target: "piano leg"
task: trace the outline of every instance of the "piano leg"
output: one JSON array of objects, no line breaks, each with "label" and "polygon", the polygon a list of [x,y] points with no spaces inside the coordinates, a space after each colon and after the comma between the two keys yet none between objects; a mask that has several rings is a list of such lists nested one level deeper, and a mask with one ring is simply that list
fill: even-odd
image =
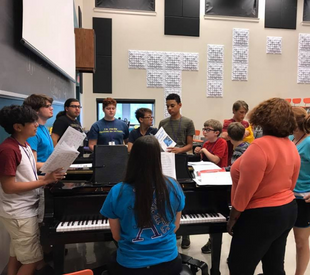
[{"label": "piano leg", "polygon": [[64,265],[65,249],[65,245],[63,244],[55,244],[54,246],[53,244],[53,249],[54,267],[55,275],[62,275],[64,272]]},{"label": "piano leg", "polygon": [[222,274],[220,272],[219,266],[220,267],[221,250],[222,244],[222,233],[212,233],[211,235],[210,233],[211,245],[211,265],[210,274],[213,275],[218,275]]}]

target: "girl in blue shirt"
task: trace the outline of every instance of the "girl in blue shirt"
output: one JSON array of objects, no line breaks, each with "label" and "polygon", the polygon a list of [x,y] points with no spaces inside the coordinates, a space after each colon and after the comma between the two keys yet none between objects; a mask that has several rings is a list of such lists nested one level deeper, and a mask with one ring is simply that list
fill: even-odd
[{"label": "girl in blue shirt", "polygon": [[100,212],[104,216],[108,217],[113,237],[118,243],[118,247],[116,260],[117,262],[115,266],[109,270],[110,274],[141,274],[145,275],[152,274],[163,274],[170,275],[179,274],[182,268],[182,264],[181,260],[178,256],[175,233],[179,227],[180,222],[181,212],[185,204],[185,198],[182,190],[178,183],[172,178],[167,178],[162,174],[160,146],[155,137],[151,136],[143,136],[135,141],[130,154],[124,181],[114,186],[109,193]]},{"label": "girl in blue shirt", "polygon": [[290,138],[295,143],[301,159],[301,166],[298,179],[294,191],[298,207],[298,216],[294,228],[297,258],[296,256],[296,275],[301,275],[305,274],[309,260],[310,253],[309,252],[310,220],[310,134],[310,116],[303,107],[293,107],[293,110],[296,120],[298,126],[294,133]]}]

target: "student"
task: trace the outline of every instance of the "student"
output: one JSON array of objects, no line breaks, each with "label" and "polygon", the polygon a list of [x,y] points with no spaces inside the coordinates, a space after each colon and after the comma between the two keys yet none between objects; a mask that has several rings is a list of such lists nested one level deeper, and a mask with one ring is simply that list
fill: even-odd
[{"label": "student", "polygon": [[53,109],[52,102],[53,104],[53,99],[45,95],[37,94],[32,94],[24,100],[23,105],[30,107],[37,112],[38,117],[37,121],[39,125],[37,129],[36,135],[27,139],[27,143],[28,142],[32,150],[36,160],[36,166],[38,171],[42,167],[44,163],[52,153],[54,148],[53,142],[50,135],[48,129],[44,126],[49,118],[53,117]]},{"label": "student", "polygon": [[233,114],[233,118],[224,120],[222,133],[221,137],[225,139],[227,141],[228,149],[228,165],[231,165],[231,158],[233,151],[233,146],[229,139],[227,132],[227,128],[230,123],[235,122],[240,122],[246,129],[245,133],[244,138],[248,138],[247,137],[251,140],[253,140],[253,132],[252,130],[246,128],[250,127],[249,123],[248,122],[244,120],[245,116],[249,109],[248,105],[245,101],[239,100],[234,103],[232,108]]},{"label": "student", "polygon": [[179,275],[182,269],[182,262],[178,254],[175,233],[179,227],[182,210],[185,204],[185,197],[181,188],[174,179],[165,177],[162,173],[160,149],[160,146],[155,137],[148,135],[137,139],[133,145],[129,158],[124,182],[119,183],[112,188],[107,197],[100,212],[103,216],[108,217],[113,237],[118,243],[116,262],[114,266],[109,268],[109,274],[122,275],[140,274],[147,275],[163,274],[168,275]]},{"label": "student", "polygon": [[309,261],[310,254],[309,249],[310,223],[310,116],[303,107],[293,107],[293,112],[297,123],[297,127],[292,136],[289,137],[295,145],[299,153],[301,160],[301,166],[294,192],[298,208],[298,215],[294,227],[294,232],[296,247],[296,270],[295,275],[301,275],[305,274]]},{"label": "student", "polygon": [[227,161],[228,155],[227,142],[223,138],[219,137],[222,130],[222,126],[220,122],[211,118],[204,123],[203,134],[207,141],[203,144],[202,148],[200,147],[196,147],[194,152],[197,154],[201,154],[201,159],[204,161],[210,161],[214,163],[220,167],[227,167]]},{"label": "student", "polygon": [[[227,165],[228,151],[227,146],[227,142],[219,136],[220,136],[222,130],[222,126],[220,122],[211,118],[204,123],[203,134],[207,141],[203,144],[202,148],[200,147],[196,147],[194,152],[201,155],[201,159],[204,161],[209,161],[214,163],[220,167],[226,167]],[[207,254],[211,253],[211,240],[209,239],[207,243],[201,248],[202,253]]]},{"label": "student", "polygon": [[[231,142],[234,147],[234,149],[231,160],[232,165],[246,150],[249,146],[250,145],[248,142],[244,142],[243,139],[245,131],[244,127],[241,123],[237,122],[232,122],[228,127],[227,132]],[[231,166],[227,166],[229,167],[225,167],[226,171],[230,171]]]},{"label": "student", "polygon": [[124,121],[115,118],[116,108],[117,102],[112,98],[107,98],[103,100],[103,111],[105,114],[104,118],[94,123],[91,128],[88,134],[89,144],[89,148],[93,151],[95,145],[108,145],[123,144],[123,143],[127,144],[128,141],[129,131],[128,127]]},{"label": "student", "polygon": [[147,135],[155,135],[157,132],[157,128],[150,127],[153,125],[153,121],[152,110],[151,110],[147,108],[140,108],[136,110],[135,114],[137,119],[141,126],[137,128],[132,130],[129,135],[128,148],[128,152],[130,152],[133,144],[137,138]]},{"label": "student", "polygon": [[59,112],[56,117],[56,119],[53,125],[52,131],[52,135],[51,135],[53,142],[54,146],[56,146],[58,142],[69,126],[70,126],[79,131],[79,132],[83,132],[81,125],[77,118],[80,114],[80,111],[82,107],[77,99],[73,98],[70,98],[65,101],[64,107],[64,111]]},{"label": "student", "polygon": [[54,172],[38,178],[35,158],[29,145],[26,141],[28,138],[35,135],[38,125],[37,121],[38,117],[35,111],[27,106],[19,106],[14,105],[0,109],[0,124],[11,136],[4,141],[0,146],[0,219],[11,236],[10,255],[8,266],[8,274],[12,275],[19,274],[27,275],[38,274],[46,275],[53,274],[52,268],[44,263],[43,258],[43,254],[39,238],[39,230],[37,221],[39,193],[38,188],[57,181],[63,178],[65,174],[58,170]]},{"label": "student", "polygon": [[231,275],[242,274],[254,274],[257,264],[262,261],[263,274],[285,274],[284,267],[285,249],[287,237],[297,218],[297,207],[293,191],[300,169],[300,157],[295,145],[287,137],[296,130],[297,125],[292,108],[288,102],[279,98],[272,98],[261,103],[250,112],[249,117],[250,123],[255,126],[260,125],[263,130],[263,136],[253,141],[244,154],[234,162],[231,168],[232,185],[231,192],[231,209],[227,226],[228,233],[232,235],[228,264]]},{"label": "student", "polygon": [[159,130],[162,126],[169,136],[176,142],[176,146],[167,148],[169,152],[178,153],[185,153],[191,151],[193,143],[193,137],[195,134],[195,129],[194,124],[192,120],[181,115],[180,110],[182,106],[181,100],[179,95],[171,93],[166,98],[166,104],[168,112],[171,116],[159,122]]},{"label": "student", "polygon": [[[166,96],[166,104],[168,112],[170,115],[170,117],[163,120],[159,123],[159,130],[162,126],[166,132],[176,143],[176,147],[169,147],[166,149],[170,152],[178,154],[181,153],[185,153],[192,150],[193,142],[193,137],[195,134],[195,129],[193,121],[185,117],[180,114],[180,110],[182,106],[181,100],[179,95],[173,93]],[[182,238],[181,248],[185,249],[190,247],[190,239],[187,235]]]}]

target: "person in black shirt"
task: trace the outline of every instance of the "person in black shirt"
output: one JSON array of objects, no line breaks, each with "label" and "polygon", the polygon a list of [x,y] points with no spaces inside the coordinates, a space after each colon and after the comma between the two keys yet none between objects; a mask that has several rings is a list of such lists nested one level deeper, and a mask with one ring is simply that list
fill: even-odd
[{"label": "person in black shirt", "polygon": [[73,98],[68,98],[70,99],[67,99],[64,105],[64,111],[59,112],[56,117],[56,119],[53,125],[51,138],[52,138],[54,146],[56,146],[58,142],[69,126],[70,126],[77,130],[81,132],[83,132],[80,122],[76,119],[80,114],[80,111],[82,107],[77,99]]}]

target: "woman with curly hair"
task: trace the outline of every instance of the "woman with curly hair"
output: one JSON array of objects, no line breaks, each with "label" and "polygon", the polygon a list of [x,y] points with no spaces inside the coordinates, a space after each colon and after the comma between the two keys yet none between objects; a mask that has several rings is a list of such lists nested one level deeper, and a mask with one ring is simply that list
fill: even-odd
[{"label": "woman with curly hair", "polygon": [[310,115],[301,107],[293,107],[293,110],[296,120],[298,126],[290,138],[296,146],[301,159],[301,166],[300,171],[294,191],[298,208],[298,216],[294,227],[294,231],[296,246],[296,271],[295,275],[301,275],[305,274],[309,260],[310,253],[309,252],[310,219],[310,135],[309,137],[310,129]]},{"label": "woman with curly hair", "polygon": [[263,137],[253,141],[242,157],[236,160],[231,168],[231,175],[233,183],[231,193],[231,201],[232,207],[227,227],[228,232],[232,235],[231,245],[228,263],[231,275],[241,274],[248,275],[253,274],[258,263],[262,261],[264,275],[284,275],[284,260],[286,241],[289,232],[294,225],[297,217],[297,206],[293,191],[298,177],[300,166],[300,158],[295,145],[289,140],[288,136],[293,133],[297,126],[292,107],[284,99],[272,98],[261,103],[250,112],[248,121],[255,126],[260,126],[263,130]]}]

